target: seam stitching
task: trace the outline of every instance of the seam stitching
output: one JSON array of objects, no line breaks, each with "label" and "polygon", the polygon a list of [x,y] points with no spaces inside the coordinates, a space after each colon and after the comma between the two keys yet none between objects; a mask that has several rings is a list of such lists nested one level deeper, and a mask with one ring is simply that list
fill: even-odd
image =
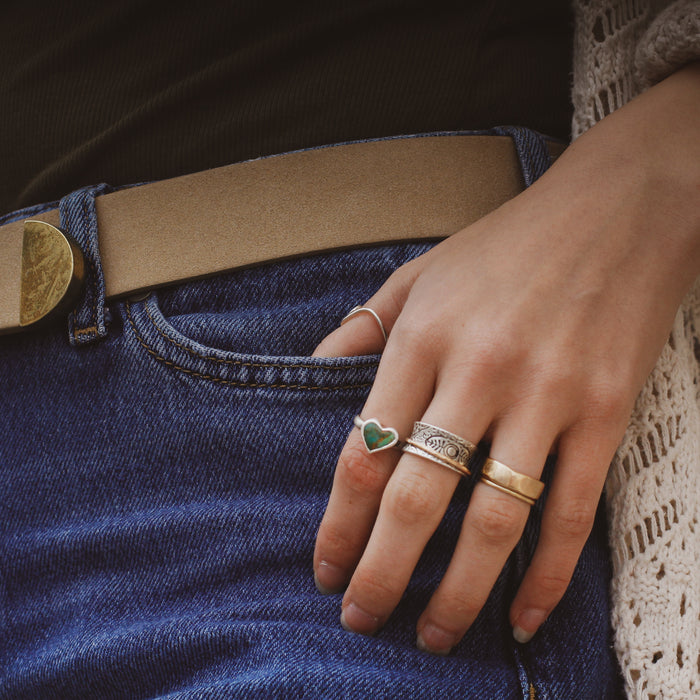
[{"label": "seam stitching", "polygon": [[153,357],[167,366],[183,372],[183,373],[200,378],[210,380],[214,382],[235,387],[256,388],[292,389],[325,391],[344,390],[372,387],[372,383],[364,383],[335,386],[301,385],[258,383],[237,382],[198,372],[181,366],[165,358],[158,354],[150,347],[146,343],[139,333],[135,325],[131,312],[130,304],[127,301],[126,308],[128,321],[140,345]]},{"label": "seam stitching", "polygon": [[91,334],[97,334],[99,329],[95,326],[84,328],[78,328],[73,331],[76,336],[81,336]]},{"label": "seam stitching", "polygon": [[[98,313],[97,308],[98,294],[95,288],[99,283],[97,266],[93,261],[89,253],[90,242],[89,238],[83,251],[83,256],[88,265],[90,272],[89,277],[85,280],[86,300],[90,308],[90,321],[92,325],[87,327],[82,323],[78,322],[80,312],[84,305],[79,302],[72,312],[74,318],[76,322],[73,331],[75,337],[88,335],[92,333],[96,336],[99,334],[98,325]],[[82,200],[81,205],[82,216],[83,220],[88,221],[88,229],[90,228],[89,224],[90,212],[88,211],[87,202]]]},{"label": "seam stitching", "polygon": [[[93,319],[93,326],[98,326],[97,319],[97,300],[98,296],[97,287],[99,283],[97,265],[90,259],[90,266],[93,274],[93,278],[90,291],[92,298],[92,306],[91,319]],[[89,211],[87,201],[83,200],[82,205],[84,219],[87,223],[88,230],[90,230],[92,221],[91,212]],[[91,240],[89,241],[88,246],[95,241]],[[94,195],[93,197],[93,206],[94,204]]]},{"label": "seam stitching", "polygon": [[[144,304],[144,309],[153,326],[157,331],[166,341],[187,352],[201,359],[223,364],[238,366],[260,368],[279,368],[302,369],[343,370],[351,369],[350,367],[340,366],[336,366],[320,367],[319,365],[307,364],[296,364],[252,362],[237,360],[218,358],[213,356],[205,355],[180,343],[170,336],[161,328],[156,320],[152,315],[146,304]],[[361,363],[355,366],[366,368],[377,367],[378,363],[375,361]]]}]

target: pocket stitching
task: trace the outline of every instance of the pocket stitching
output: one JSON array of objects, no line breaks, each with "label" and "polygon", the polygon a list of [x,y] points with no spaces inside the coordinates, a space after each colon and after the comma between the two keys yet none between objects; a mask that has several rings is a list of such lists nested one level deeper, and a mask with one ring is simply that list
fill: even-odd
[{"label": "pocket stitching", "polygon": [[[136,338],[141,346],[152,356],[165,365],[193,376],[226,385],[237,387],[311,390],[328,391],[339,390],[362,389],[371,387],[373,383],[369,382],[336,386],[301,385],[278,383],[274,384],[250,382],[238,382],[199,372],[182,366],[160,355],[146,343],[138,331],[131,313],[131,305],[127,301],[126,306],[127,318]],[[320,369],[316,366],[273,364],[256,364],[250,363],[250,366],[260,367],[303,368]],[[167,340],[179,346],[175,341],[162,333],[146,308],[146,313],[156,330]],[[217,360],[220,358],[209,358],[181,345],[185,349],[203,359],[212,359]],[[225,362],[248,365],[242,361],[220,360]],[[347,369],[334,367],[333,369]]]},{"label": "pocket stitching", "polygon": [[[179,342],[175,339],[167,334],[159,325],[157,321],[152,315],[147,305],[148,304],[144,304],[144,309],[149,319],[156,330],[163,339],[181,349],[201,359],[229,365],[258,368],[308,369],[320,369],[319,365],[295,363],[254,362],[239,360],[226,359],[203,354]],[[378,367],[378,362],[374,361],[367,361],[365,362],[359,362],[354,366],[362,368]],[[348,368],[344,366],[323,366],[322,370],[347,370]],[[129,312],[129,302],[127,302],[127,312]]]}]

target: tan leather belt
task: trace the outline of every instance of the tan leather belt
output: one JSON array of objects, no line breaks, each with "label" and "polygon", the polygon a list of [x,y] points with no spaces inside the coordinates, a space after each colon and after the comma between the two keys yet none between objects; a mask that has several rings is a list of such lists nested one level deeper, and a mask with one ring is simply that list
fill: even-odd
[{"label": "tan leather belt", "polygon": [[[522,175],[512,139],[508,136],[452,135],[356,143],[291,153],[227,166],[107,194],[96,199],[100,251],[108,299],[276,259],[339,248],[386,242],[447,237],[489,212],[524,189]],[[49,279],[52,273],[36,263],[36,251],[23,255],[25,221],[0,226],[0,334],[20,330],[28,321],[19,317],[24,295],[38,293],[27,280]],[[59,210],[51,210],[36,217],[47,224],[59,226]],[[564,147],[553,143],[549,150],[557,156]]]}]

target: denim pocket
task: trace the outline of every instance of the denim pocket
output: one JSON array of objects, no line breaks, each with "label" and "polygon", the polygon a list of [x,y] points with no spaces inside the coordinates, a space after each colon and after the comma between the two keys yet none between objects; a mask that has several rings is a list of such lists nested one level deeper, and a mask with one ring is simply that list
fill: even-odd
[{"label": "denim pocket", "polygon": [[368,299],[397,267],[429,248],[426,244],[402,244],[375,248],[326,254],[270,264],[158,291],[139,301],[126,301],[122,307],[126,327],[131,329],[140,346],[156,361],[191,378],[242,388],[296,389],[306,391],[369,390],[380,358],[375,355],[334,358],[313,358],[310,354],[323,337],[332,331],[349,308]]}]

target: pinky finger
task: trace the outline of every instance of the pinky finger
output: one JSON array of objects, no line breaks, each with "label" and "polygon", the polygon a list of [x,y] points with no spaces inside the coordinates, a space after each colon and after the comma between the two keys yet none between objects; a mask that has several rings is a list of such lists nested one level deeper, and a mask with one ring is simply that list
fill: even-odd
[{"label": "pinky finger", "polygon": [[524,644],[531,639],[560,601],[567,589],[584,546],[593,526],[600,497],[610,462],[613,457],[617,444],[610,441],[606,444],[599,440],[597,450],[592,451],[590,435],[565,434],[560,441],[558,457],[553,483],[546,504],[537,548],[510,609],[510,619],[515,640]]}]

